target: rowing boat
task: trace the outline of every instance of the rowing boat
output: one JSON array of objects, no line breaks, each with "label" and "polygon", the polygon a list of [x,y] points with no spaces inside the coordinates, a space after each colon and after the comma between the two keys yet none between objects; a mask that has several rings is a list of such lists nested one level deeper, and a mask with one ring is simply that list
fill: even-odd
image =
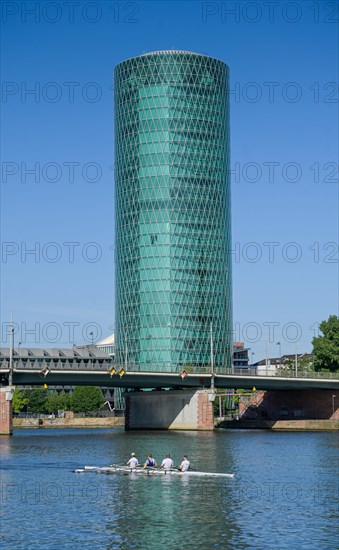
[{"label": "rowing boat", "polygon": [[212,477],[233,478],[235,474],[224,473],[206,472],[196,471],[190,470],[183,472],[177,469],[172,469],[164,470],[166,469],[148,468],[132,468],[117,466],[105,467],[85,466],[84,468],[75,470],[75,473],[94,472],[98,473],[111,474],[116,474],[114,473],[122,474],[155,475],[173,475],[199,477]]},{"label": "rowing boat", "polygon": [[173,468],[168,470],[155,468],[133,468],[118,466],[104,467],[86,466],[83,468],[75,470],[75,473],[94,472],[98,473],[111,474],[123,474],[127,475],[131,474],[146,475],[154,476],[152,475],[158,475],[162,476],[167,475],[171,475],[197,477],[210,477],[233,478],[234,474],[225,473],[205,472],[189,470],[184,472]]}]

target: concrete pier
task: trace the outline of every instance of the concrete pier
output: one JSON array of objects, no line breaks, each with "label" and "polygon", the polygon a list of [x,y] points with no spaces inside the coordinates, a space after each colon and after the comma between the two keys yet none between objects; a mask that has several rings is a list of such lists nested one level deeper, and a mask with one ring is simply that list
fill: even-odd
[{"label": "concrete pier", "polygon": [[125,429],[161,429],[184,430],[214,430],[213,405],[213,401],[214,395],[208,390],[184,389],[186,390],[150,391],[144,391],[130,392],[126,394],[126,406]]},{"label": "concrete pier", "polygon": [[0,387],[0,435],[11,435],[13,432],[13,422],[12,405],[13,387],[11,386]]}]

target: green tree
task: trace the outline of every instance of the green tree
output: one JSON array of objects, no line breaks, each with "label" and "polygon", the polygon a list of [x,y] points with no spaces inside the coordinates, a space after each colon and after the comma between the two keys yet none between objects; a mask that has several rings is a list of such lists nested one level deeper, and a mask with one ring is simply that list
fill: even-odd
[{"label": "green tree", "polygon": [[316,371],[325,370],[335,372],[339,370],[339,317],[335,315],[330,315],[327,321],[322,321],[319,326],[323,336],[314,337],[312,341],[313,346],[314,364]]},{"label": "green tree", "polygon": [[46,410],[50,413],[56,413],[59,409],[59,396],[57,391],[53,391],[55,392],[50,393],[47,398],[46,401]]},{"label": "green tree", "polygon": [[[314,370],[313,362],[311,357],[309,354],[305,356],[302,355],[297,357],[297,366],[298,372],[309,372]],[[285,371],[295,371],[296,367],[295,362],[295,358],[287,358],[284,362],[283,366],[279,367],[279,373],[283,375]]]},{"label": "green tree", "polygon": [[28,404],[29,400],[26,396],[25,398],[23,391],[20,390],[16,388],[14,391],[12,401],[13,412],[16,414],[22,411],[23,408]]},{"label": "green tree", "polygon": [[100,388],[93,386],[76,386],[72,392],[71,401],[71,408],[75,413],[84,412],[84,413],[97,411],[104,403],[104,399]]},{"label": "green tree", "polygon": [[46,408],[46,403],[48,394],[48,390],[44,388],[36,388],[32,389],[24,390],[23,395],[24,399],[28,399],[27,404],[27,408],[28,406],[30,412],[34,413],[38,413],[42,414],[48,412]]},{"label": "green tree", "polygon": [[72,409],[71,408],[71,395],[63,390],[59,393],[59,410],[64,410],[64,411]]},{"label": "green tree", "polygon": [[46,402],[46,408],[49,413],[56,413],[60,410],[68,410],[70,407],[70,397],[64,390],[59,393],[56,391],[54,391],[48,395]]}]

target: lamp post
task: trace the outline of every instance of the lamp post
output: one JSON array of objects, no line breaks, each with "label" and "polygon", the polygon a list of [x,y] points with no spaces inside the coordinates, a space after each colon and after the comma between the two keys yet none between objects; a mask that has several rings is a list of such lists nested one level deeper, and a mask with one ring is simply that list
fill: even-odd
[{"label": "lamp post", "polygon": [[10,326],[10,347],[9,368],[9,373],[8,382],[9,386],[13,386],[13,357],[14,339],[14,335],[13,320],[12,315],[11,313]]},{"label": "lamp post", "polygon": [[295,376],[297,379],[298,373],[298,360],[297,347],[296,345],[295,352]]},{"label": "lamp post", "polygon": [[268,368],[269,364],[268,351],[268,347],[267,340],[265,340],[265,362],[266,374],[267,377],[268,373]]},{"label": "lamp post", "polygon": [[253,352],[251,352],[252,362],[252,368],[254,364],[254,357],[255,353]]},{"label": "lamp post", "polygon": [[153,347],[152,340],[152,336],[150,333],[149,337],[150,341],[150,367],[152,373],[153,363]]},{"label": "lamp post", "polygon": [[277,346],[279,346],[279,361],[281,364],[281,342],[277,342]]},{"label": "lamp post", "polygon": [[132,351],[130,360],[131,368],[136,368],[136,363],[135,346],[133,349],[133,343],[136,332],[140,329],[137,328],[133,330],[128,333],[128,327],[125,331],[125,335],[124,339],[125,349],[124,357],[125,361],[124,362],[124,366],[125,372],[127,372],[128,362],[128,354],[129,356],[128,347],[128,343],[129,341],[130,348]]},{"label": "lamp post", "polygon": [[128,353],[127,336],[127,332],[125,335],[125,372],[127,372],[128,357]]},{"label": "lamp post", "polygon": [[214,362],[213,343],[213,330],[212,321],[210,324],[210,344],[211,364],[211,389],[213,393],[215,392],[214,377]]}]

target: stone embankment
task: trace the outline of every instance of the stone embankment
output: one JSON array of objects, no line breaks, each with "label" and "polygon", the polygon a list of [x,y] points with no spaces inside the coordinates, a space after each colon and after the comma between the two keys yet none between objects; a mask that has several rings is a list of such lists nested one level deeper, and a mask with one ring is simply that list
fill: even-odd
[{"label": "stone embankment", "polygon": [[124,427],[124,417],[67,417],[63,418],[13,418],[13,428],[109,428]]},{"label": "stone embankment", "polygon": [[339,420],[275,420],[265,420],[261,419],[249,420],[243,420],[233,420],[216,422],[215,427],[225,429],[266,429],[278,431],[334,431],[339,430]]}]

